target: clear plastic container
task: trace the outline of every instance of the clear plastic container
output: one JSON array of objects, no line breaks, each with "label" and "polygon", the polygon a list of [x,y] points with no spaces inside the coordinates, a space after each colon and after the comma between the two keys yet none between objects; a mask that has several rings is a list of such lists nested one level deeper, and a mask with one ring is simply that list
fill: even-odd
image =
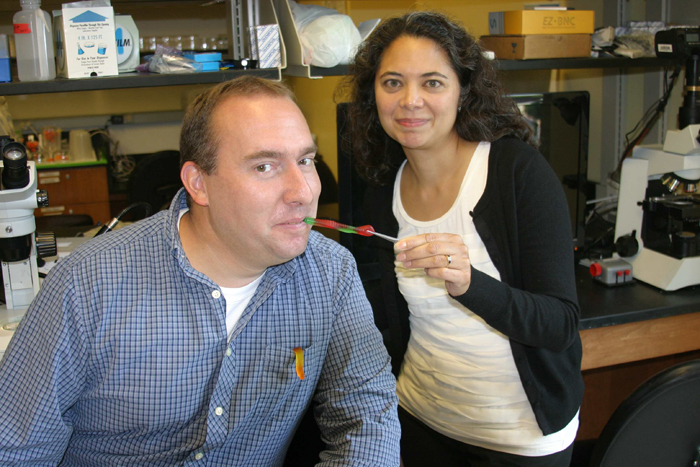
[{"label": "clear plastic container", "polygon": [[52,22],[48,13],[40,9],[40,0],[20,0],[22,11],[17,12],[13,18],[18,75],[20,81],[42,81],[56,79],[56,68],[53,43]]}]

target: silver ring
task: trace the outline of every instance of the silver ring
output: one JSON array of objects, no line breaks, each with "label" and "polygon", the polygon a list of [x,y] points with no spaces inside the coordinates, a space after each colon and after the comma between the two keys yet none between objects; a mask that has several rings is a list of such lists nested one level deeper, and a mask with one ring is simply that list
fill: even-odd
[{"label": "silver ring", "polygon": [[451,255],[446,255],[448,264],[449,267],[452,264],[452,260]]}]

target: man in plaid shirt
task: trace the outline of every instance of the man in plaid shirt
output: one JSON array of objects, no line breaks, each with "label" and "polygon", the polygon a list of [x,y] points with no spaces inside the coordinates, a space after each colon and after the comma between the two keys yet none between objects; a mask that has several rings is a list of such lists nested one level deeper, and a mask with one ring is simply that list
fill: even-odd
[{"label": "man in plaid shirt", "polygon": [[303,414],[312,406],[326,446],[318,465],[399,466],[399,436],[395,382],[350,252],[310,229],[302,219],[315,216],[321,186],[314,164],[316,149],[305,120],[288,89],[277,83],[247,76],[211,88],[196,99],[187,110],[181,132],[181,176],[184,186],[167,211],[88,242],[54,266],[20,325],[0,365],[0,466],[65,466],[267,466],[280,465]]}]

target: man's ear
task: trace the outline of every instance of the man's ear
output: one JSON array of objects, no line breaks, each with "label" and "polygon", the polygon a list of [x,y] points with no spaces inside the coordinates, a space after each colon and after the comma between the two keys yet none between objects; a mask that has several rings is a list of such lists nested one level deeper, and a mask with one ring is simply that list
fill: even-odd
[{"label": "man's ear", "polygon": [[204,178],[204,173],[198,165],[192,161],[186,161],[182,168],[180,175],[184,186],[191,198],[197,205],[204,206],[209,206],[208,196],[206,188],[206,184]]}]

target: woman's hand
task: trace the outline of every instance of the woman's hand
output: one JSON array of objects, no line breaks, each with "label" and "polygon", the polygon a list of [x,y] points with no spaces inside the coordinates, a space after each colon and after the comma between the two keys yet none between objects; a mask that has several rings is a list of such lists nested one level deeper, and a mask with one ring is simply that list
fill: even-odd
[{"label": "woman's hand", "polygon": [[469,288],[471,281],[471,264],[468,249],[460,235],[453,234],[431,233],[401,239],[395,246],[398,253],[396,260],[404,263],[405,268],[424,268],[427,276],[445,280],[446,288],[449,294],[456,297],[465,293]]}]

